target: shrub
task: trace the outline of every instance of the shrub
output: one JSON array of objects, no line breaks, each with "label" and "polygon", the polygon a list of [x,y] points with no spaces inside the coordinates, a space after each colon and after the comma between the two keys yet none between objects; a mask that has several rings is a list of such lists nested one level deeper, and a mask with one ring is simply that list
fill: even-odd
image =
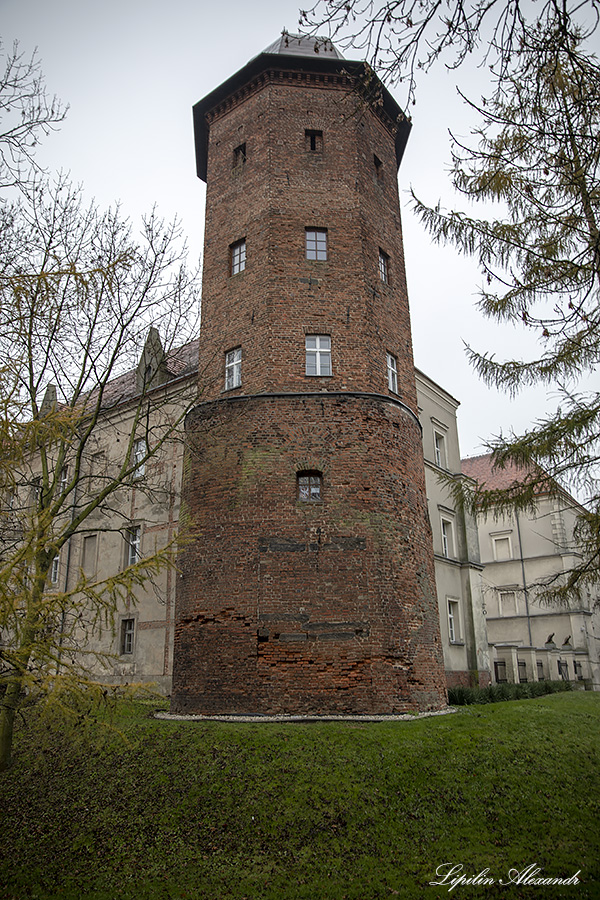
[{"label": "shrub", "polygon": [[566,681],[542,681],[544,682],[510,683],[492,684],[485,688],[472,688],[459,685],[448,689],[448,701],[450,705],[459,706],[477,703],[481,704],[536,697],[552,693],[573,690],[573,683]]}]

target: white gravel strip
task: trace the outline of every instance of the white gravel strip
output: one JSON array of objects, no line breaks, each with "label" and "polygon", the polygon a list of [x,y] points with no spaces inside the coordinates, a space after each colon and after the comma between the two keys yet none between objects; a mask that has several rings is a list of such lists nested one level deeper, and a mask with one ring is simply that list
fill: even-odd
[{"label": "white gravel strip", "polygon": [[190,714],[173,714],[162,711],[156,711],[153,716],[158,719],[177,721],[188,721],[192,722],[205,721],[251,723],[314,722],[340,721],[363,722],[413,721],[424,718],[445,715],[457,712],[456,707],[447,707],[441,710],[418,713],[379,715],[288,715],[284,714],[274,715],[212,715]]}]

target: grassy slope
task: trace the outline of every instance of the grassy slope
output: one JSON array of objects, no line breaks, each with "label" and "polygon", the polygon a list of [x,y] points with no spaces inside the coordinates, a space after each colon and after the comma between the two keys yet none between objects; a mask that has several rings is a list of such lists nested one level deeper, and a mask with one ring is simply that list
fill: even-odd
[{"label": "grassy slope", "polygon": [[[599,797],[600,695],[576,693],[462,709],[454,715],[402,723],[253,724],[179,723],[152,720],[143,704],[120,706],[118,724],[128,736],[128,745],[98,727],[62,736],[39,721],[20,731],[14,768],[0,779],[0,898],[62,898],[66,900],[117,900],[233,898],[304,898],[308,900],[459,897],[600,898]],[[437,866],[447,862],[462,863],[471,876],[487,866],[495,879],[506,877],[507,869],[537,863],[547,875],[569,876],[581,868],[583,884],[559,889],[546,887],[429,887]]]}]

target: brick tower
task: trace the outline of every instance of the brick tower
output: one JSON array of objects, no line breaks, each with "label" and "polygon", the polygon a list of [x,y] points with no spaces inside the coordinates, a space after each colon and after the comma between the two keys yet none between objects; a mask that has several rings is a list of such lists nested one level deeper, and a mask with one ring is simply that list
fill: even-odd
[{"label": "brick tower", "polygon": [[416,395],[396,174],[410,127],[395,101],[365,64],[345,61],[330,43],[286,34],[193,107],[198,174],[207,184],[200,369],[201,400],[188,417],[182,516],[195,532],[181,555],[176,614],[172,708],[173,712],[226,713],[388,713],[439,708],[445,704],[444,677]]}]

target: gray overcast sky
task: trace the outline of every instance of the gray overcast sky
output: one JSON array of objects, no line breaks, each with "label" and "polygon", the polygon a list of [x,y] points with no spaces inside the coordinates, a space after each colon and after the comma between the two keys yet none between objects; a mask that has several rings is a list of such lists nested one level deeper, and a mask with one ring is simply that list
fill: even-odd
[{"label": "gray overcast sky", "polygon": [[[191,106],[266,47],[285,29],[297,32],[298,0],[231,0],[226,4],[194,0],[102,0],[0,0],[0,35],[6,48],[17,38],[24,53],[38,48],[48,89],[71,106],[62,130],[46,139],[38,154],[41,164],[65,171],[104,207],[120,200],[123,211],[136,220],[155,203],[164,218],[180,217],[194,257],[202,251],[205,188],[195,175]],[[408,207],[408,187],[428,203],[454,202],[446,174],[450,157],[448,129],[461,136],[468,133],[467,111],[456,95],[456,80],[466,94],[477,97],[483,75],[478,69],[449,72],[440,67],[419,84],[416,107],[412,108],[413,129],[399,175],[407,270],[416,365],[460,400],[459,425],[462,455],[482,452],[482,440],[501,431],[522,430],[547,406],[544,390],[530,391],[513,401],[483,386],[469,367],[463,351],[463,340],[480,350],[494,350],[499,357],[527,353],[528,342],[520,332],[485,322],[474,306],[480,276],[471,261],[458,258],[452,249],[434,247]],[[405,100],[398,90],[391,89],[401,106]]]}]

